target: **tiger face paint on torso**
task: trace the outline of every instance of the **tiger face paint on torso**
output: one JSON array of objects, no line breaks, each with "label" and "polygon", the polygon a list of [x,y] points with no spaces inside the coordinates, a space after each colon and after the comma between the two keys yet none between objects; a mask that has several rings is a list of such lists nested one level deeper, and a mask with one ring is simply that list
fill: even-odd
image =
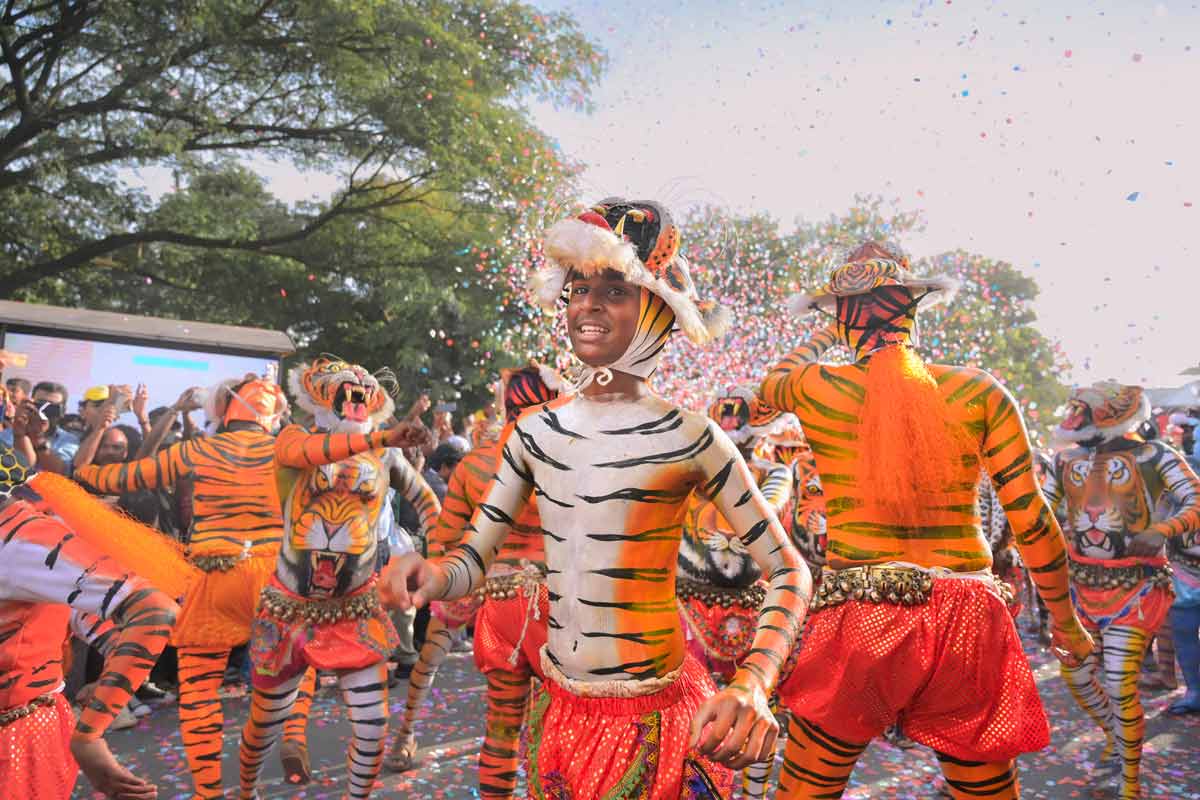
[{"label": "tiger face paint on torso", "polygon": [[1044,487],[1046,494],[1065,516],[1064,528],[1073,555],[1106,560],[1133,557],[1161,559],[1165,540],[1162,535],[1148,530],[1154,522],[1153,511],[1165,495],[1170,495],[1176,512],[1170,519],[1172,530],[1183,536],[1195,536],[1200,526],[1200,483],[1178,454],[1161,442],[1116,441],[1096,449],[1076,447],[1058,454]]},{"label": "tiger face paint on torso", "polygon": [[276,573],[280,581],[292,592],[313,599],[324,599],[354,591],[372,577],[376,563],[378,532],[383,515],[390,513],[388,503],[390,452],[373,450],[355,454],[344,460],[312,467],[297,477],[285,504],[284,526],[287,533]]},{"label": "tiger face paint on torso", "polygon": [[675,573],[686,500],[695,488],[711,495],[753,558],[766,567],[772,585],[760,621],[769,626],[742,667],[758,676],[768,689],[773,684],[804,610],[807,588],[803,567],[733,444],[707,418],[676,408],[654,395],[631,400],[567,396],[524,413],[505,438],[496,477],[472,522],[476,532],[439,562],[448,574],[447,597],[459,596],[478,582],[529,491],[536,499],[544,535],[550,604],[548,655],[570,678],[591,681],[661,677],[681,665],[685,650],[675,599]]},{"label": "tiger face paint on torso", "polygon": [[[693,493],[688,500],[682,527],[683,536],[678,560],[680,575],[701,584],[729,588],[745,588],[754,584],[761,576],[761,572],[737,534],[712,501],[699,493]],[[765,462],[759,459],[751,459],[747,464],[765,498],[777,509],[787,504],[790,494],[790,476],[787,466]]]}]

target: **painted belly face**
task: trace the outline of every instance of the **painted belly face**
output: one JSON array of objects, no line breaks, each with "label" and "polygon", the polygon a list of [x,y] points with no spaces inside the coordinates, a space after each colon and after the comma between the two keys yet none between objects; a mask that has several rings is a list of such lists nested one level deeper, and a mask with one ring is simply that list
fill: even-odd
[{"label": "painted belly face", "polygon": [[288,502],[287,539],[284,555],[289,567],[288,573],[294,582],[293,590],[310,597],[323,598],[339,595],[361,584],[374,568],[377,522],[386,509],[388,475],[385,466],[374,452],[366,452],[342,461],[313,468],[295,485]]},{"label": "painted belly face", "polygon": [[1064,491],[1067,501],[1068,535],[1073,548],[1081,555],[1098,558],[1120,558],[1126,556],[1127,538],[1143,531],[1151,522],[1144,486],[1133,451],[1096,455],[1094,462],[1086,458],[1076,458],[1064,466]]}]

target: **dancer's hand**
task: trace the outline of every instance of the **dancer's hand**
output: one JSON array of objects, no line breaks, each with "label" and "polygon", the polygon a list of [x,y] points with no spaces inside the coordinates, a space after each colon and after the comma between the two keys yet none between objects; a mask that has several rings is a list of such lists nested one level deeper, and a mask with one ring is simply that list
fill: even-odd
[{"label": "dancer's hand", "polygon": [[1073,668],[1080,666],[1085,658],[1093,652],[1095,648],[1094,642],[1089,634],[1073,613],[1071,618],[1065,625],[1057,620],[1052,621],[1051,651],[1058,660],[1065,666]]},{"label": "dancer's hand", "polygon": [[431,436],[427,428],[418,421],[414,422],[400,422],[387,430],[387,443],[389,447],[403,448],[422,447],[431,441]]},{"label": "dancer's hand", "polygon": [[769,707],[765,693],[757,686],[750,691],[728,687],[710,697],[702,704],[692,722],[689,749],[694,749],[718,763],[735,770],[743,769],[753,763],[763,761],[774,761],[779,726]]},{"label": "dancer's hand", "polygon": [[421,608],[433,599],[439,599],[444,592],[445,582],[444,571],[418,554],[410,552],[391,560],[384,569],[380,577],[379,590],[381,602],[386,606],[406,611],[412,608]]},{"label": "dancer's hand", "polygon": [[156,800],[159,791],[154,785],[136,776],[117,762],[103,738],[88,740],[72,738],[70,745],[71,753],[94,789],[107,797],[119,800]]}]

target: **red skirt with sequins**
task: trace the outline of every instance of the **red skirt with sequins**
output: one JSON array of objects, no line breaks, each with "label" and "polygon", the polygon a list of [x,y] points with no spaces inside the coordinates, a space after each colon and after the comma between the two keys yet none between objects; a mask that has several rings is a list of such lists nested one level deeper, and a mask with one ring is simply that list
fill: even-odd
[{"label": "red skirt with sequins", "polygon": [[715,686],[705,669],[689,655],[676,681],[654,694],[628,698],[577,696],[549,678],[535,700],[529,724],[528,768],[530,800],[721,800],[731,795],[733,772],[687,750],[692,719],[705,699],[715,693]]},{"label": "red skirt with sequins", "polygon": [[[268,690],[292,679],[310,666],[320,670],[357,670],[384,662],[400,641],[390,617],[381,606],[372,616],[361,619],[347,619],[326,623],[309,623],[302,619],[287,621],[277,620],[260,605],[251,629],[250,652],[253,667],[251,681],[254,688]],[[298,601],[304,600],[290,591],[273,575],[269,585]],[[375,583],[369,583],[347,596],[351,597],[373,590]]]},{"label": "red skirt with sequins", "polygon": [[532,673],[544,680],[540,659],[540,650],[547,643],[548,630],[547,621],[549,613],[548,594],[544,585],[538,587],[539,594],[536,618],[529,606],[529,599],[524,588],[518,588],[516,597],[501,600],[486,598],[476,617],[474,633],[474,659],[478,670],[485,675],[495,671],[527,674]]},{"label": "red skirt with sequins", "polygon": [[1039,751],[1049,743],[1049,725],[1012,618],[1002,599],[982,581],[966,578],[937,578],[928,603],[908,606],[851,601],[822,609],[809,615],[797,664],[779,690],[782,703],[793,713],[841,740],[865,744],[899,721],[904,733],[921,744],[959,759],[986,762],[1008,761],[1021,753]]},{"label": "red skirt with sequins", "polygon": [[69,746],[75,720],[69,703],[60,692],[52,704],[38,707],[30,714],[0,728],[0,788],[0,794],[11,800],[66,800],[71,796],[78,772],[77,764],[71,754]]}]

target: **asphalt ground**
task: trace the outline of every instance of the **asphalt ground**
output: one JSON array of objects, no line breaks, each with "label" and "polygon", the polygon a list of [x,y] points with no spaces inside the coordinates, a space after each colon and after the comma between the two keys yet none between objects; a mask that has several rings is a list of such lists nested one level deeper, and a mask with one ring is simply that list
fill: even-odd
[{"label": "asphalt ground", "polygon": [[[480,747],[485,715],[484,683],[468,654],[454,653],[442,667],[417,729],[421,762],[416,770],[399,775],[384,773],[374,797],[457,800],[476,797],[476,758]],[[1031,637],[1026,646],[1052,727],[1052,743],[1046,750],[1019,759],[1023,799],[1116,798],[1115,786],[1095,783],[1090,773],[1102,746],[1102,735],[1077,707],[1059,676],[1054,660]],[[1180,691],[1143,694],[1147,717],[1143,788],[1147,799],[1200,800],[1200,715],[1173,717],[1163,712]],[[334,685],[322,686],[315,701],[309,729],[310,752],[315,776],[314,783],[301,788],[285,783],[276,757],[269,757],[260,790],[264,800],[326,800],[343,796],[346,775],[344,761],[350,732]],[[139,774],[157,782],[162,800],[185,800],[191,797],[191,786],[173,705],[159,706],[133,728],[108,734],[108,739],[119,760]],[[879,739],[870,746],[856,769],[846,798],[936,798],[937,765],[931,753],[923,748],[901,749]],[[227,687],[224,762],[225,782],[230,798],[236,785],[238,736],[250,702],[240,687]],[[393,716],[403,712],[405,683],[394,688],[390,700]],[[81,777],[73,798],[92,797]]]}]

